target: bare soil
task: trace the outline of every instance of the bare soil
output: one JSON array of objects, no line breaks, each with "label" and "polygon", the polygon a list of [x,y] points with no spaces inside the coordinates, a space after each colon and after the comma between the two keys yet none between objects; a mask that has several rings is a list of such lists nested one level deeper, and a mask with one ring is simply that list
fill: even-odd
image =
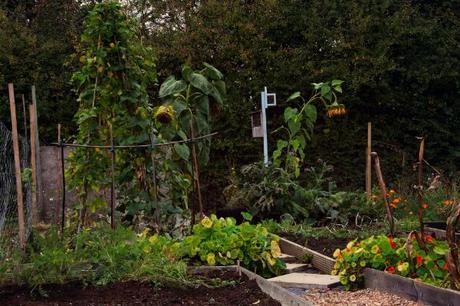
[{"label": "bare soil", "polygon": [[308,238],[295,235],[288,233],[280,233],[280,236],[296,243],[303,246],[307,247],[324,255],[331,257],[337,248],[344,249],[349,241],[354,240],[351,238],[334,238],[336,237],[328,238]]},{"label": "bare soil", "polygon": [[117,283],[104,287],[85,287],[77,283],[71,283],[60,285],[48,285],[43,288],[47,293],[49,297],[43,297],[36,294],[32,296],[30,288],[9,286],[0,288],[0,305],[32,305],[36,306],[47,305],[90,305],[164,305],[168,306],[185,305],[211,305],[215,306],[242,305],[256,305],[277,306],[282,305],[260,290],[255,280],[250,280],[243,274],[240,278],[235,272],[225,272],[216,271],[205,274],[207,279],[219,278],[226,281],[236,280],[236,284],[224,287],[212,288],[201,286],[194,288],[157,288],[145,283],[129,281]]}]

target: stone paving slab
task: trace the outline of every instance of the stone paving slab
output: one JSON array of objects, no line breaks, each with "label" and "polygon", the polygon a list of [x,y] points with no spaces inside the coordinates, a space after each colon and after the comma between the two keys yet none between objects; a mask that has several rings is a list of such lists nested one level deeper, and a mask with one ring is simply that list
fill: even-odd
[{"label": "stone paving slab", "polygon": [[293,263],[286,263],[286,266],[285,273],[291,273],[304,271],[311,266],[309,264]]},{"label": "stone paving slab", "polygon": [[339,277],[335,276],[318,274],[303,273],[297,272],[283,275],[268,279],[268,280],[286,288],[302,288],[306,289],[313,288],[329,288],[334,287],[340,285]]},{"label": "stone paving slab", "polygon": [[298,260],[297,259],[295,256],[286,254],[283,253],[279,258],[280,259],[287,263],[294,263]]}]

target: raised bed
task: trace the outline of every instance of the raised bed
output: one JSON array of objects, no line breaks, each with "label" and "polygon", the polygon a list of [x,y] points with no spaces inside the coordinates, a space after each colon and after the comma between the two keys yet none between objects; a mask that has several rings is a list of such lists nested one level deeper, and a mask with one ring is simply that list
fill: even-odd
[{"label": "raised bed", "polygon": [[460,306],[460,292],[458,291],[442,288],[419,282],[412,279],[368,268],[364,270],[365,287],[368,288],[381,290],[393,293],[400,296],[420,303],[424,305]]},{"label": "raised bed", "polygon": [[283,253],[294,256],[298,258],[302,258],[306,255],[312,256],[312,265],[317,269],[326,274],[330,274],[332,270],[335,263],[334,259],[324,255],[320,253],[283,238],[280,238],[279,244],[281,249]]},{"label": "raised bed", "polygon": [[[446,222],[438,221],[434,221],[432,222],[426,222],[425,224],[427,232],[428,231],[435,233],[436,237],[439,238],[446,238]],[[455,235],[457,240],[460,240],[460,232],[456,232],[456,234]]]},{"label": "raised bed", "polygon": [[193,273],[202,273],[207,271],[220,270],[225,271],[240,272],[244,274],[251,280],[255,279],[260,289],[265,293],[282,304],[284,306],[312,306],[314,305],[303,298],[298,296],[284,288],[274,283],[269,281],[262,277],[242,267],[236,266],[201,266],[189,269]]}]

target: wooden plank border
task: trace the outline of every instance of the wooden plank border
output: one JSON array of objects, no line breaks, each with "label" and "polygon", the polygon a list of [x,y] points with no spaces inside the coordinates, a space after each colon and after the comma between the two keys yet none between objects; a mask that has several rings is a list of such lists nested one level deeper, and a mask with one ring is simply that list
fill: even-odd
[{"label": "wooden plank border", "polygon": [[312,265],[319,270],[326,274],[330,274],[333,269],[335,262],[335,260],[318,252],[302,246],[286,239],[280,237],[279,243],[281,249],[283,253],[294,256],[297,258],[301,258],[307,254],[312,256]]},{"label": "wooden plank border", "polygon": [[367,288],[390,292],[399,296],[427,305],[460,306],[460,292],[458,291],[442,288],[416,281],[412,279],[380,271],[374,269],[366,268],[364,271],[365,287]]}]

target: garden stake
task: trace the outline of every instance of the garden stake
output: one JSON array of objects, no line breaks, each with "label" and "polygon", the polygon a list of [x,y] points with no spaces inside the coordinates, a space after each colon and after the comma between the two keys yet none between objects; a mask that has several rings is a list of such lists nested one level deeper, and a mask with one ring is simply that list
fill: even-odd
[{"label": "garden stake", "polygon": [[12,130],[13,147],[14,155],[15,171],[16,185],[17,198],[18,220],[19,234],[18,232],[19,239],[19,243],[22,250],[25,250],[26,244],[24,211],[23,194],[21,176],[20,156],[16,114],[16,107],[14,93],[14,85],[9,82],[8,86],[11,118]]},{"label": "garden stake", "polygon": [[202,202],[201,189],[199,175],[199,167],[197,159],[195,142],[194,141],[194,132],[193,123],[191,120],[190,125],[190,130],[192,141],[191,145],[192,149],[193,174],[193,177],[197,191],[198,201],[200,213],[200,219],[204,218],[203,217],[203,206]]},{"label": "garden stake", "polygon": [[388,202],[387,195],[386,187],[381,170],[379,158],[377,153],[372,151],[371,155],[374,159],[375,165],[376,174],[378,179],[382,194],[387,214],[387,216],[390,228],[390,235],[393,236],[394,234],[394,222],[392,214],[391,209]]},{"label": "garden stake", "polygon": [[66,195],[65,191],[66,187],[65,174],[65,170],[64,151],[64,147],[61,136],[61,124],[58,124],[58,142],[60,145],[60,153],[61,169],[62,187],[61,218],[61,232],[62,236],[64,234],[65,218],[65,207]]},{"label": "garden stake", "polygon": [[417,190],[419,203],[418,214],[418,218],[420,226],[420,232],[422,243],[421,247],[424,248],[425,246],[424,240],[425,238],[424,229],[423,214],[424,204],[425,204],[423,200],[423,167],[424,153],[425,139],[422,137],[421,139],[418,158],[418,181]]},{"label": "garden stake", "polygon": [[458,269],[459,258],[458,247],[459,247],[456,241],[455,229],[457,224],[460,220],[460,203],[455,201],[456,207],[452,211],[449,216],[447,220],[446,235],[446,239],[449,246],[449,250],[447,258],[448,269],[449,273],[452,283],[451,285],[453,289],[460,290],[460,275]]},{"label": "garden stake", "polygon": [[39,221],[38,209],[37,178],[38,174],[37,173],[37,165],[36,154],[37,148],[35,134],[36,134],[35,127],[35,123],[36,119],[32,103],[29,105],[30,125],[30,137],[31,157],[32,181],[32,222],[33,226],[37,225]]},{"label": "garden stake", "polygon": [[372,195],[372,172],[371,167],[372,159],[371,155],[372,149],[372,123],[368,121],[368,136],[367,141],[366,162],[366,182],[365,180],[366,186],[366,191],[368,200],[371,199]]},{"label": "garden stake", "polygon": [[[25,163],[27,163],[27,162],[29,154],[29,149],[27,141],[28,141],[27,121],[27,115],[26,108],[25,97],[23,93],[21,96],[22,101],[23,113],[24,134],[26,153]],[[26,164],[24,164],[23,167],[26,167]]]},{"label": "garden stake", "polygon": [[110,150],[111,156],[111,192],[110,196],[111,214],[111,225],[112,229],[115,229],[115,207],[114,200],[115,194],[114,196],[115,190],[114,172],[115,170],[115,155],[114,142],[112,126],[111,124],[109,127],[110,132],[111,146]]},{"label": "garden stake", "polygon": [[37,107],[36,92],[34,84],[31,88],[31,95],[33,108],[34,118],[35,119],[34,124],[35,128],[34,129],[34,134],[30,136],[35,138],[36,152],[35,151],[36,159],[36,173],[37,173],[36,177],[37,181],[36,183],[37,201],[37,205],[40,210],[41,217],[45,219],[45,210],[42,209],[43,205],[42,183],[41,176],[41,170],[40,147],[39,135],[38,124],[38,116]]}]

